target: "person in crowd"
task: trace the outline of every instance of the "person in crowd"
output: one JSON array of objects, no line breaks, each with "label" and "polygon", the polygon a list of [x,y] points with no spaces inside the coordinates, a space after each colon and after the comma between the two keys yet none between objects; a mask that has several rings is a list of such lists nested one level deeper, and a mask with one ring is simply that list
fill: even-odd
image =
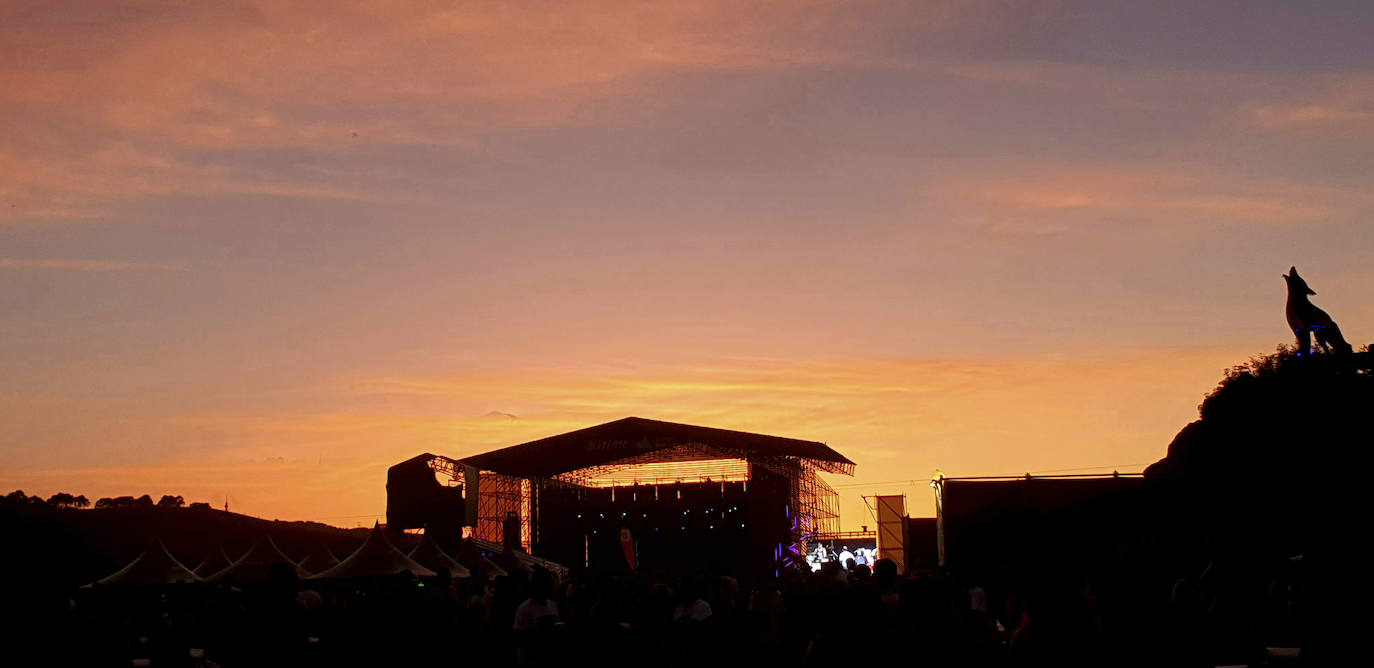
[{"label": "person in crowd", "polygon": [[674,622],[685,621],[701,622],[711,618],[713,613],[711,605],[698,595],[698,588],[692,576],[686,576],[681,579],[678,598],[678,604],[673,613],[672,618]]},{"label": "person in crowd", "polygon": [[555,630],[560,623],[558,604],[551,598],[555,587],[553,577],[547,570],[538,567],[532,574],[529,583],[529,597],[515,609],[513,628],[516,633],[517,653],[517,663],[524,665],[536,665],[547,663],[551,656]]}]

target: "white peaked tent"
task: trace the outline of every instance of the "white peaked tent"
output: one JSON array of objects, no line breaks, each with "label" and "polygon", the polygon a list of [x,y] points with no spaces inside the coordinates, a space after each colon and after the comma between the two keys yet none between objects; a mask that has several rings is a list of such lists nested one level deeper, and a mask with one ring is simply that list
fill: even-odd
[{"label": "white peaked tent", "polygon": [[450,574],[453,578],[465,578],[470,576],[469,570],[442,550],[432,537],[426,534],[421,541],[409,554],[410,558],[424,566],[436,572],[443,568],[448,569]]},{"label": "white peaked tent", "polygon": [[351,555],[335,566],[313,576],[314,579],[339,579],[391,575],[407,570],[419,577],[433,577],[436,572],[418,563],[392,545],[386,537],[379,524],[375,524],[372,532],[362,546]]},{"label": "white peaked tent", "polygon": [[502,565],[507,572],[513,569],[529,572],[536,567],[541,567],[560,577],[566,577],[570,571],[569,567],[521,551],[508,548],[499,543],[473,538],[472,541],[476,547],[486,552],[496,554],[496,562]]},{"label": "white peaked tent", "polygon": [[304,570],[312,574],[317,574],[329,569],[339,564],[341,562],[321,540],[316,548],[304,559],[300,562],[299,566]]},{"label": "white peaked tent", "polygon": [[143,585],[172,584],[180,581],[188,583],[201,581],[198,577],[172,556],[160,540],[156,540],[147,549],[130,563],[121,569],[93,583],[103,586],[117,584]]},{"label": "white peaked tent", "polygon": [[205,578],[206,582],[217,583],[229,578],[238,582],[256,582],[266,580],[268,570],[273,566],[280,563],[290,564],[296,571],[297,576],[302,578],[308,576],[295,562],[280,550],[270,536],[265,536],[244,555],[225,568]]},{"label": "white peaked tent", "polygon": [[200,577],[207,577],[216,573],[232,564],[234,560],[228,557],[222,546],[217,546],[207,551],[206,555],[201,561],[193,570]]},{"label": "white peaked tent", "polygon": [[[508,572],[486,557],[476,544],[476,540],[471,538],[463,541],[456,559],[470,571],[481,570],[489,579],[508,575]],[[496,545],[493,543],[486,543],[490,545]]]}]

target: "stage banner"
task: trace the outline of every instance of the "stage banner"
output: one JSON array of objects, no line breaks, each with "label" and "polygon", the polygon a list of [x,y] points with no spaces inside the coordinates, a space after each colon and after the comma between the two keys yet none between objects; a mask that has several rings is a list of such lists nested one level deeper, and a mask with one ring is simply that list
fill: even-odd
[{"label": "stage banner", "polygon": [[629,568],[633,570],[637,568],[637,563],[633,539],[631,532],[627,527],[622,526],[619,532],[620,544],[627,563]]},{"label": "stage banner", "polygon": [[464,525],[476,529],[479,519],[479,501],[480,491],[479,487],[480,475],[479,469],[473,465],[463,464],[464,484],[464,496],[465,508]]},{"label": "stage banner", "polygon": [[889,496],[875,496],[878,522],[877,543],[879,557],[894,560],[900,573],[905,572],[907,563],[906,555],[905,518],[905,495],[891,495]]}]

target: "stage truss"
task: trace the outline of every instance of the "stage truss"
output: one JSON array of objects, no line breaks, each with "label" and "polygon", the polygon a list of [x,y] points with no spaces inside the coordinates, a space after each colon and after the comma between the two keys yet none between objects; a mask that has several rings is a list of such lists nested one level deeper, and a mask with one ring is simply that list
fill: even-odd
[{"label": "stage truss", "polygon": [[819,476],[820,472],[853,476],[853,463],[824,461],[793,456],[760,456],[697,444],[687,444],[555,475],[550,478],[526,478],[487,471],[481,471],[478,494],[478,522],[473,534],[485,540],[500,542],[503,537],[503,522],[512,514],[520,520],[521,545],[527,552],[537,537],[532,535],[537,522],[539,490],[554,487],[586,489],[663,485],[677,483],[744,482],[746,486],[757,475],[755,467],[785,478],[789,483],[788,519],[791,523],[789,541],[776,556],[780,561],[803,560],[809,544],[819,534],[835,533],[839,530],[838,493]]},{"label": "stage truss", "polygon": [[504,521],[512,514],[520,520],[520,542],[524,550],[528,552],[531,541],[532,513],[531,493],[532,485],[530,480],[491,472],[483,471],[480,475],[478,499],[478,521],[473,534],[478,538],[500,544],[504,540]]}]

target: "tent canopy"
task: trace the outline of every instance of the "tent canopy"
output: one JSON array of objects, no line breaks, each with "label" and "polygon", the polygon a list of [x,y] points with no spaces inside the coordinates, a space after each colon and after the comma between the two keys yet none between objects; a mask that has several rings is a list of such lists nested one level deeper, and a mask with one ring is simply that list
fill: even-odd
[{"label": "tent canopy", "polygon": [[304,559],[300,562],[299,566],[304,570],[312,574],[317,574],[334,567],[341,562],[326,545],[321,541],[317,547]]},{"label": "tent canopy", "polygon": [[437,573],[441,569],[448,569],[451,576],[455,578],[463,578],[471,576],[469,570],[442,550],[442,549],[427,533],[421,541],[409,554],[410,558]]},{"label": "tent canopy", "polygon": [[[488,559],[476,543],[476,539],[468,539],[463,541],[455,558],[470,571],[480,571],[489,578],[494,578],[508,575],[507,571]],[[481,541],[486,544],[497,548],[492,553],[500,553],[500,548],[499,544]]]},{"label": "tent canopy", "polygon": [[199,582],[200,578],[171,555],[161,540],[156,540],[147,549],[130,563],[121,569],[93,583],[103,586],[117,584],[142,585],[169,584],[180,582]]},{"label": "tent canopy", "polygon": [[373,531],[365,542],[351,555],[333,567],[311,577],[315,579],[337,579],[393,575],[407,570],[419,577],[432,577],[437,574],[432,570],[422,565],[397,549],[386,537],[379,525],[374,525]]},{"label": "tent canopy", "polygon": [[269,535],[264,535],[247,553],[225,568],[205,578],[206,582],[217,583],[229,578],[241,582],[253,582],[266,580],[269,569],[276,564],[285,563],[289,564],[295,569],[297,577],[309,576],[295,561],[283,553]]},{"label": "tent canopy", "polygon": [[197,566],[193,569],[196,574],[201,577],[207,577],[220,571],[232,564],[234,560],[228,557],[222,546],[218,546],[206,551],[206,555]]},{"label": "tent canopy", "polygon": [[486,552],[497,555],[497,563],[505,565],[504,570],[509,572],[512,568],[528,572],[537,567],[541,567],[560,577],[564,577],[571,571],[566,566],[529,554],[521,550],[513,550],[498,543],[473,537],[472,541],[476,547]]}]

